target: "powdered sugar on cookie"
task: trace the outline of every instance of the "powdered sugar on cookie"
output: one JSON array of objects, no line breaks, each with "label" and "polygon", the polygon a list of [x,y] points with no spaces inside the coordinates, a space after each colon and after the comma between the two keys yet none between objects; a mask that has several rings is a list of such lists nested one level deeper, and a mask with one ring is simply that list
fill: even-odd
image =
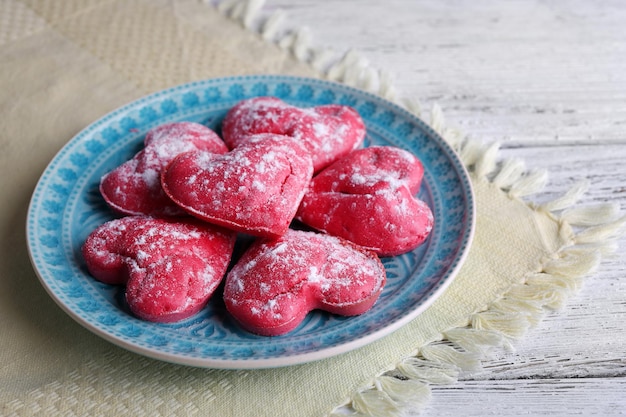
[{"label": "powdered sugar on cookie", "polygon": [[128,215],[149,215],[161,217],[179,216],[186,213],[165,195],[162,189],[160,179],[162,169],[178,154],[194,150],[203,150],[214,153],[223,153],[227,151],[227,147],[216,133],[205,126],[190,122],[180,122],[161,125],[149,131],[144,140],[144,148],[131,159],[101,178],[100,191],[108,205],[118,212]]},{"label": "powdered sugar on cookie", "polygon": [[309,108],[301,108],[290,105],[275,97],[258,97],[241,101],[229,111],[223,123],[222,130],[224,139],[229,148],[235,148],[245,141],[250,134],[267,133],[281,134],[293,137],[304,145],[310,154],[313,161],[314,171],[318,171],[362,144],[365,134],[365,126],[359,114],[353,109],[347,106],[335,105],[328,105]]},{"label": "powdered sugar on cookie", "polygon": [[159,322],[171,322],[191,316],[202,308],[222,280],[231,258],[236,234],[193,220],[170,221],[143,216],[128,216],[105,223],[91,233],[82,247],[82,253],[89,271],[94,278],[109,284],[126,285],[126,300],[132,312],[142,319]]},{"label": "powdered sugar on cookie", "polygon": [[301,322],[309,311],[319,308],[340,315],[358,315],[368,310],[378,298],[386,281],[385,269],[376,255],[357,246],[337,238],[312,232],[290,230],[279,239],[258,241],[253,244],[227,275],[224,292],[224,299],[228,310],[244,328],[261,335],[277,335],[291,331]]},{"label": "powdered sugar on cookie", "polygon": [[219,155],[202,152],[185,153],[174,159],[164,172],[162,178],[162,185],[167,195],[181,207],[191,214],[203,220],[242,232],[264,237],[277,237],[284,234],[292,221],[313,172],[311,159],[302,145],[290,137],[273,134],[261,134],[250,137],[245,143],[225,154]]},{"label": "powdered sugar on cookie", "polygon": [[432,230],[434,220],[431,210],[425,203],[414,196],[420,188],[423,175],[423,166],[417,158],[408,152],[394,147],[371,147],[357,150],[332,164],[313,178],[299,208],[296,218],[317,230],[349,240],[373,251],[382,256],[390,256],[404,253],[416,248],[425,240]]}]

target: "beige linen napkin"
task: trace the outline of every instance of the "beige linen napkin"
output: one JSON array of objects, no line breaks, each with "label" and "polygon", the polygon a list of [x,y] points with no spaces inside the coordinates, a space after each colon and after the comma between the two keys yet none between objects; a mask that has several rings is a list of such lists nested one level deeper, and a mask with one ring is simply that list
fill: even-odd
[{"label": "beige linen napkin", "polygon": [[[2,415],[85,415],[318,416],[341,411],[357,411],[365,415],[394,415],[404,406],[417,407],[427,399],[429,383],[452,383],[462,369],[476,367],[485,348],[504,346],[534,322],[544,308],[556,306],[576,285],[579,278],[598,264],[602,243],[612,237],[619,223],[600,224],[615,217],[598,220],[598,226],[576,233],[561,212],[575,202],[582,188],[537,208],[518,199],[537,190],[544,178],[541,174],[528,174],[518,162],[497,162],[497,149],[470,142],[444,126],[441,114],[436,108],[430,124],[456,146],[472,175],[478,210],[476,234],[469,256],[457,279],[429,310],[398,331],[363,348],[322,361],[278,369],[246,371],[211,370],[175,365],[143,357],[112,345],[79,326],[52,301],[36,278],[27,254],[24,227],[29,198],[48,161],[77,132],[111,110],[148,93],[190,81],[220,76],[259,73],[292,74],[352,81],[349,55],[324,72],[316,71],[320,63],[294,33],[276,34],[271,17],[259,30],[253,27],[257,2],[223,2],[220,10],[197,1],[99,0],[46,1],[42,0],[0,0],[0,145],[1,186],[0,331],[0,409]],[[392,89],[381,80],[375,88],[384,96],[395,99]],[[371,88],[370,78],[360,83]]]}]

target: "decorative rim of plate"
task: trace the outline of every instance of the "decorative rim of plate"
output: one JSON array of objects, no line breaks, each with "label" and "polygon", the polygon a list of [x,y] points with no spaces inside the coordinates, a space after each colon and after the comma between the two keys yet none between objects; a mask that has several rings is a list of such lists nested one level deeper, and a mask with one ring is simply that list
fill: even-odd
[{"label": "decorative rim of plate", "polygon": [[[414,115],[397,105],[365,91],[326,80],[278,75],[256,75],[218,78],[188,83],[145,96],[113,111],[83,129],[58,152],[45,169],[32,195],[27,218],[27,242],[30,259],[37,276],[48,293],[63,310],[81,325],[110,342],[134,352],[160,360],[193,366],[232,369],[250,369],[294,365],[330,357],[368,344],[395,331],[415,318],[434,302],[450,284],[466,259],[475,229],[475,207],[472,186],[466,169],[452,148],[429,126]],[[102,213],[85,211],[80,219],[70,219],[63,215],[74,213],[86,197],[87,183],[102,174],[99,170],[110,168],[114,157],[122,152],[126,157],[147,130],[162,122],[189,119],[219,126],[220,115],[241,99],[271,94],[301,107],[336,103],[356,107],[366,123],[369,140],[376,144],[381,141],[407,149],[420,157],[425,166],[425,175],[421,193],[438,210],[435,227],[425,245],[412,253],[382,260],[391,273],[412,263],[413,271],[390,296],[383,294],[376,305],[364,315],[347,319],[323,316],[321,324],[309,323],[308,330],[277,337],[238,336],[236,340],[195,339],[182,335],[178,341],[168,337],[177,327],[140,321],[109,302],[112,296],[111,287],[98,283],[86,274],[76,247],[89,231],[84,228]],[[443,214],[458,222],[446,225],[437,217]],[[320,343],[319,326],[329,326]],[[82,228],[72,225],[70,221],[79,221]],[[225,323],[213,323],[215,330]]]}]

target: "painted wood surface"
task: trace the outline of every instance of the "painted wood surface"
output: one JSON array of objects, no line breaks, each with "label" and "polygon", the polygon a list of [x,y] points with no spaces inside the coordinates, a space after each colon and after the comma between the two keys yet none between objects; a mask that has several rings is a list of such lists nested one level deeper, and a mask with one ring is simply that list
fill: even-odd
[{"label": "painted wood surface", "polygon": [[[263,10],[284,9],[289,27],[307,29],[314,47],[330,47],[338,53],[353,48],[374,67],[390,73],[401,96],[419,99],[425,111],[436,102],[443,108],[447,123],[478,139],[501,142],[503,156],[523,159],[528,167],[549,170],[549,186],[535,199],[546,200],[562,194],[585,178],[591,186],[579,204],[616,203],[626,212],[626,8],[622,1],[479,1],[349,0],[333,1],[311,0],[277,0],[268,2]],[[457,385],[434,387],[432,400],[422,414],[426,416],[543,415],[547,416],[594,415],[610,416],[626,414],[626,256],[626,239],[621,239],[616,255],[604,261],[598,271],[584,281],[583,287],[560,311],[547,313],[543,321],[515,345],[515,352],[496,352],[480,372],[464,374]]]}]

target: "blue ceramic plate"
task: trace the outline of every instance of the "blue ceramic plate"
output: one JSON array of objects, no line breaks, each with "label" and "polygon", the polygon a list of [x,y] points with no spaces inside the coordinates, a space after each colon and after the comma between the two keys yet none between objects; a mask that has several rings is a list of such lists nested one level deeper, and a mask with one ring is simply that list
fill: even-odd
[{"label": "blue ceramic plate", "polygon": [[[423,312],[450,283],[463,262],[472,238],[475,212],[470,182],[460,161],[448,145],[424,123],[401,108],[376,96],[342,85],[313,79],[278,76],[252,76],[215,79],[187,84],[150,95],[108,114],[79,133],[53,159],[41,177],[32,197],[27,220],[27,238],[32,263],[43,285],[54,300],[80,324],[109,341],[137,353],[162,360],[201,367],[224,368],[264,368],[297,364],[328,357],[363,346],[396,330]],[[193,317],[173,324],[156,324],[136,319],[126,309],[123,302],[123,288],[99,283],[88,275],[80,254],[80,247],[90,232],[113,216],[98,192],[100,177],[134,155],[141,148],[144,135],[150,129],[165,122],[184,121],[200,122],[218,131],[225,112],[240,100],[261,95],[276,96],[292,104],[304,107],[334,103],[349,105],[357,109],[365,121],[367,129],[366,145],[393,145],[409,150],[421,159],[426,170],[420,196],[432,208],[436,221],[430,237],[420,248],[404,255],[382,259],[388,274],[387,285],[375,306],[364,315],[348,318],[315,311],[292,333],[276,337],[256,336],[240,329],[226,313],[219,292],[214,295],[205,309]]]}]

